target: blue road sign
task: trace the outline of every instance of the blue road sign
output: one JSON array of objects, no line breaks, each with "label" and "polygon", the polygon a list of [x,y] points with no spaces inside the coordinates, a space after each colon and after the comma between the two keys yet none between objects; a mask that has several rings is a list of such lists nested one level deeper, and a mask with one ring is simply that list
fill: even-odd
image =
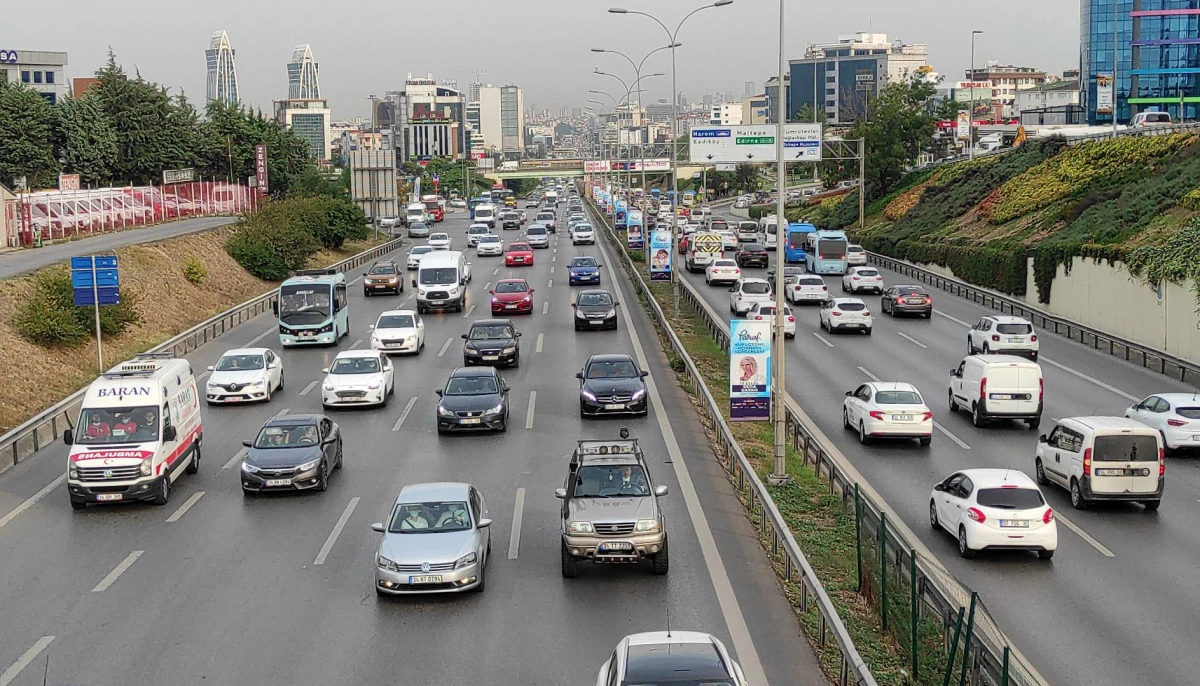
[{"label": "blue road sign", "polygon": [[70,258],[74,302],[76,306],[108,305],[119,304],[120,300],[119,285],[119,275],[116,256],[83,256]]},{"label": "blue road sign", "polygon": [[[120,304],[120,299],[119,288],[114,287],[112,288],[96,288],[96,295],[98,296],[100,305],[113,305]],[[74,302],[75,306],[91,306],[95,304],[93,297],[93,291],[90,287],[85,289],[76,289],[74,292]]]}]

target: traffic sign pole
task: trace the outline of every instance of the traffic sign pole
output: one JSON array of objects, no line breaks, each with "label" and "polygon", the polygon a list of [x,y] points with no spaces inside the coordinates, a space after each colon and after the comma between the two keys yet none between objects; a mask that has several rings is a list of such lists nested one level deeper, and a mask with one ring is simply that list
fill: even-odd
[{"label": "traffic sign pole", "polygon": [[98,373],[103,373],[104,369],[101,329],[99,307],[99,293],[98,280],[96,271],[95,258],[91,262],[93,303],[97,346]]}]

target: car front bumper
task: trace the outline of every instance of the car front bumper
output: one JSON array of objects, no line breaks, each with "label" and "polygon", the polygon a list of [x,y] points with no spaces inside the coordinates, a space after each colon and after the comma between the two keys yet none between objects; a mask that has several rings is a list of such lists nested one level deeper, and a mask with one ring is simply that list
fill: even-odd
[{"label": "car front bumper", "polygon": [[89,503],[97,503],[139,501],[151,499],[159,494],[161,486],[161,481],[165,476],[152,476],[130,481],[108,482],[85,482],[74,480],[68,480],[67,484],[70,499],[74,502]]},{"label": "car front bumper", "polygon": [[280,344],[285,347],[299,345],[328,345],[336,343],[337,338],[335,332],[332,331],[311,336],[301,336],[290,334],[280,334]]},{"label": "car front bumper", "polygon": [[568,277],[569,285],[586,284],[598,284],[601,280],[600,274],[598,273],[586,274],[581,274],[569,273]]},{"label": "car front bumper", "polygon": [[505,257],[505,264],[510,267],[515,266],[533,266],[534,262],[532,257],[525,257],[519,258]]},{"label": "car front bumper", "polygon": [[506,366],[515,363],[519,352],[491,354],[486,355],[476,352],[468,351],[464,351],[464,363],[466,366],[477,365],[502,365]]},{"label": "car front bumper", "polygon": [[504,426],[505,420],[504,411],[496,414],[489,414],[471,418],[459,417],[449,417],[438,414],[437,419],[438,430],[445,432],[457,432],[484,431],[499,430]]},{"label": "car front bumper", "polygon": [[[376,566],[375,573],[375,586],[381,592],[394,595],[416,593],[453,593],[469,590],[479,585],[481,569],[478,562],[450,571],[425,573],[419,572],[396,572]],[[412,583],[413,578],[436,577],[439,581],[431,583]]]},{"label": "car front bumper", "polygon": [[242,490],[253,492],[288,492],[308,490],[316,487],[320,481],[320,463],[314,468],[303,472],[278,476],[270,474],[251,473],[239,468],[241,475]]},{"label": "car front bumper", "polygon": [[403,283],[398,280],[394,283],[373,283],[369,284],[364,282],[363,288],[365,294],[382,292],[400,294],[403,289]]},{"label": "car front bumper", "polygon": [[648,408],[647,395],[643,394],[640,398],[623,403],[606,403],[580,396],[580,407],[583,414],[589,416],[642,414],[646,413]]},{"label": "car front bumper", "polygon": [[418,336],[411,336],[402,340],[396,339],[380,339],[372,340],[371,348],[385,353],[394,354],[418,352],[419,347]]},{"label": "car front bumper", "polygon": [[[666,532],[661,531],[653,533],[633,534],[627,536],[604,536],[569,534],[563,535],[562,539],[567,552],[574,557],[585,559],[598,563],[619,564],[637,563],[649,555],[654,555],[662,549],[666,542]],[[600,546],[606,543],[630,543],[633,549],[629,551],[622,551],[610,553],[598,552]]]},{"label": "car front bumper", "polygon": [[495,248],[477,248],[477,255],[482,256],[497,256],[502,255],[502,250]]},{"label": "car front bumper", "polygon": [[339,391],[326,391],[322,386],[322,406],[336,407],[341,406],[357,406],[377,404],[382,404],[386,396],[386,389],[382,387],[378,389],[363,391],[358,389],[352,390],[341,390],[340,393],[362,393],[362,396],[352,396],[346,397],[338,395]]},{"label": "car front bumper", "polygon": [[575,317],[575,330],[594,329],[617,329],[617,318],[615,314],[612,317],[600,318],[585,317],[587,318]]},{"label": "car front bumper", "polygon": [[206,388],[206,399],[209,404],[228,404],[263,401],[267,399],[267,387],[265,383],[263,386],[248,386],[238,391],[232,391],[222,388]]},{"label": "car front bumper", "polygon": [[532,301],[519,301],[513,302],[492,303],[490,307],[493,315],[499,315],[505,313],[519,313],[531,314],[533,310],[533,305]]}]

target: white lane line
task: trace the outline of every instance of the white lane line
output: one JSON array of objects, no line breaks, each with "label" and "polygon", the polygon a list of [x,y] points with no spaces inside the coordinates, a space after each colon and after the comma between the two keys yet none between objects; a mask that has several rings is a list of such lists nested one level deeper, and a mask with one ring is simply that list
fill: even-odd
[{"label": "white lane line", "polygon": [[498,268],[493,271],[493,275],[497,275],[499,272],[500,271],[499,268]]},{"label": "white lane line", "polygon": [[244,459],[248,454],[248,448],[244,447],[233,456],[222,468],[222,470],[228,470]]},{"label": "white lane line", "polygon": [[43,651],[55,640],[56,636],[43,636],[0,675],[0,686],[8,686],[13,683],[19,674]]},{"label": "white lane line", "polygon": [[518,558],[524,502],[525,500],[525,488],[518,488],[516,494],[516,499],[512,527],[508,552],[508,559],[513,560]]},{"label": "white lane line", "polygon": [[876,382],[880,381],[879,377],[875,376],[872,372],[861,366],[856,367],[867,376]]},{"label": "white lane line", "polygon": [[816,332],[811,332],[813,336],[814,336],[828,347],[831,348],[835,348],[834,344],[825,338],[820,334]]},{"label": "white lane line", "polygon": [[184,516],[202,497],[205,493],[203,490],[195,493],[176,510],[166,521],[168,523],[176,522]]},{"label": "white lane line", "polygon": [[325,561],[361,498],[353,497],[338,520],[314,561],[315,566],[323,565]]},{"label": "white lane line", "polygon": [[473,312],[476,306],[472,303],[463,314],[463,318],[469,318]]},{"label": "white lane line", "polygon": [[539,333],[537,339],[535,352],[540,354],[543,350],[544,333]]},{"label": "white lane line", "polygon": [[549,288],[553,286],[553,279],[550,279],[547,287]]},{"label": "white lane line", "polygon": [[939,310],[934,310],[935,314],[957,323],[967,328],[971,328],[971,324],[965,321],[950,315],[944,313]]},{"label": "white lane line", "polygon": [[211,371],[207,370],[196,377],[196,381],[198,381],[198,382],[203,380],[211,374]]},{"label": "white lane line", "polygon": [[1054,514],[1055,517],[1083,539],[1086,542],[1103,555],[1110,558],[1115,557],[1114,553],[1080,528],[1060,513],[1056,511]]},{"label": "white lane line", "polygon": [[489,291],[491,288],[491,283],[490,281],[485,283],[483,291]]},{"label": "white lane line", "polygon": [[286,415],[290,412],[290,408],[285,408],[281,410],[274,416],[278,417]]},{"label": "white lane line", "polygon": [[399,431],[410,412],[417,401],[419,397],[413,396],[409,401],[392,429],[393,432]]},{"label": "white lane line", "polygon": [[2,528],[18,516],[38,502],[60,485],[65,482],[67,474],[63,473],[35,494],[23,502],[0,519],[0,528]]},{"label": "white lane line", "polygon": [[556,260],[557,258],[556,255],[552,256],[552,262],[556,262]]},{"label": "white lane line", "polygon": [[965,450],[971,450],[970,446],[956,436],[938,422],[934,421],[935,428],[958,445]]},{"label": "white lane line", "polygon": [[1063,364],[1040,355],[1038,355],[1038,362],[1045,363],[1060,369],[1079,378],[1090,382],[1115,394],[1132,401],[1139,401],[1141,398],[1128,393],[1100,380],[1071,368]]},{"label": "white lane line", "polygon": [[316,387],[319,381],[314,380],[307,385],[300,391],[299,395],[304,396],[308,394],[314,387]]},{"label": "white lane line", "polygon": [[553,265],[550,270],[550,274],[553,274],[555,269],[555,268]]},{"label": "white lane line", "polygon": [[548,301],[544,301],[543,308],[543,313],[544,315],[548,313],[549,303]]},{"label": "white lane line", "polygon": [[897,332],[898,335],[923,349],[927,349],[929,347],[924,344],[908,335],[902,332]]},{"label": "white lane line", "polygon": [[132,552],[123,560],[90,591],[94,593],[102,592],[109,588],[116,580],[136,562],[145,551],[140,550],[136,550]]},{"label": "white lane line", "polygon": [[532,429],[534,420],[536,399],[537,391],[531,391],[527,416],[525,427],[527,429]]},{"label": "white lane line", "polygon": [[453,339],[448,338],[445,343],[440,350],[438,354],[439,357],[445,354]]},{"label": "white lane line", "polygon": [[359,347],[363,342],[363,339],[359,339],[353,342],[349,349],[355,349]]},{"label": "white lane line", "polygon": [[254,345],[268,336],[278,332],[275,330],[268,330],[266,331],[247,342],[244,347],[253,347]]}]

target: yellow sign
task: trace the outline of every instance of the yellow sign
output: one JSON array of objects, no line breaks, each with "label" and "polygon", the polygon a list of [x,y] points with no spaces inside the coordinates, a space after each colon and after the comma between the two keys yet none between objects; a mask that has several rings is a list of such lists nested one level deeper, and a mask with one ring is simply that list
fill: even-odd
[{"label": "yellow sign", "polygon": [[696,251],[708,253],[721,253],[723,250],[723,239],[719,234],[709,233],[695,234],[694,241]]}]

